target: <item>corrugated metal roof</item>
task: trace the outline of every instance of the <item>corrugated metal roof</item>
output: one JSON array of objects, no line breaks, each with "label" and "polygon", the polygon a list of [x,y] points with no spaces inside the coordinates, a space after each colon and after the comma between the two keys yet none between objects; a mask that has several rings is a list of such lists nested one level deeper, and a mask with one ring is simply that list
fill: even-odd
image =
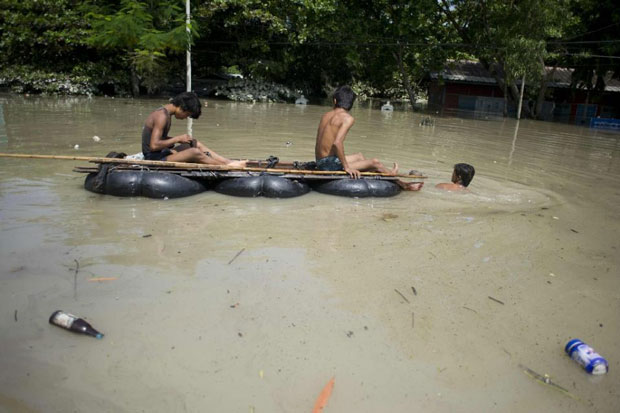
[{"label": "corrugated metal roof", "polygon": [[[431,73],[431,79],[437,79],[440,77],[444,79],[457,82],[481,84],[497,84],[494,76],[488,71],[478,61],[449,61],[446,66],[445,69],[438,73]],[[552,78],[548,83],[548,87],[561,88],[570,88],[573,69],[565,68],[556,68]],[[620,81],[616,79],[611,79],[612,72],[609,72],[606,77],[606,84],[605,91],[614,92],[620,92]],[[545,67],[548,74],[554,69],[551,67]],[[498,68],[498,73],[502,73],[501,68]],[[516,84],[520,84],[519,80]]]}]

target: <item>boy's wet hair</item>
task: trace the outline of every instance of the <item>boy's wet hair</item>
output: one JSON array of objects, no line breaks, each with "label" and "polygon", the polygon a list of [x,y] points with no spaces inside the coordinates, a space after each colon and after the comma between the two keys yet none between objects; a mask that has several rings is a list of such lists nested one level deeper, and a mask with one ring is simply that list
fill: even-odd
[{"label": "boy's wet hair", "polygon": [[170,99],[170,103],[176,106],[181,108],[182,110],[190,113],[190,118],[194,119],[198,119],[201,114],[201,103],[196,94],[192,92],[183,92]]},{"label": "boy's wet hair", "polygon": [[458,180],[460,184],[466,187],[469,185],[475,174],[475,170],[473,166],[465,163],[459,163],[454,165],[454,171]]},{"label": "boy's wet hair", "polygon": [[341,86],[336,89],[332,97],[336,100],[335,107],[342,108],[348,111],[351,109],[356,98],[356,94],[353,91],[349,86]]}]

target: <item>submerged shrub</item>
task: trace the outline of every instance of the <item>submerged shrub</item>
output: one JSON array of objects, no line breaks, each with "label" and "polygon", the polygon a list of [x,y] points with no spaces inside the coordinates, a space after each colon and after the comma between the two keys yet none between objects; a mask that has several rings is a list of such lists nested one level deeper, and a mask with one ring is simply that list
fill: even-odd
[{"label": "submerged shrub", "polygon": [[292,101],[298,97],[299,93],[283,85],[272,82],[266,82],[261,80],[245,79],[231,79],[227,84],[223,85],[217,86],[215,90],[215,96],[222,96],[234,101],[253,102],[257,101],[268,102],[281,102]]},{"label": "submerged shrub", "polygon": [[24,66],[4,68],[0,73],[0,87],[8,87],[12,92],[19,93],[50,94],[73,95],[93,95],[97,90],[91,77],[82,75],[71,75],[34,69]]}]

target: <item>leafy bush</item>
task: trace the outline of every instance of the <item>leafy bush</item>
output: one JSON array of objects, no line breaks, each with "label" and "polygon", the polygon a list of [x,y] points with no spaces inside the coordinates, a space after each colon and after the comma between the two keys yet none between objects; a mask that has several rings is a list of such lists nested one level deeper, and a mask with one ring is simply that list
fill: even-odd
[{"label": "leafy bush", "polygon": [[93,83],[93,79],[88,76],[74,76],[53,72],[48,72],[31,68],[26,66],[13,66],[0,71],[0,86],[9,87],[13,92],[20,93],[62,94],[65,95],[93,95],[97,90]]}]

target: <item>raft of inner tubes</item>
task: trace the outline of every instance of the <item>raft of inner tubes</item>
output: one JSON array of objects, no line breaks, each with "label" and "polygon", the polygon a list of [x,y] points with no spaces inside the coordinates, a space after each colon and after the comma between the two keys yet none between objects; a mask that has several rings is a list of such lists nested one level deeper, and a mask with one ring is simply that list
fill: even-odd
[{"label": "raft of inner tubes", "polygon": [[[245,197],[290,198],[303,195],[313,190],[321,193],[355,198],[374,197],[389,197],[397,195],[401,189],[397,184],[390,180],[365,177],[358,179],[350,179],[341,175],[334,175],[332,179],[324,175],[319,176],[310,174],[302,175],[294,174],[284,178],[281,173],[265,172],[238,172],[199,171],[198,173],[189,171],[174,172],[151,170],[138,167],[124,167],[110,163],[101,163],[95,172],[94,168],[76,168],[82,172],[88,172],[84,185],[85,189],[97,193],[123,197],[141,196],[161,199],[191,196],[211,189],[220,193],[234,196]],[[265,169],[272,168],[278,158],[270,157]],[[112,151],[107,158],[120,158],[125,156]],[[296,165],[301,169],[307,169],[312,163]]]},{"label": "raft of inner tubes", "polygon": [[361,198],[368,197],[389,197],[397,195],[400,191],[400,187],[391,181],[370,179],[343,179],[312,181],[285,178],[278,176],[266,174],[245,177],[220,179],[214,182],[208,180],[185,177],[177,174],[163,172],[122,170],[111,170],[101,179],[97,173],[91,173],[85,178],[84,188],[92,192],[122,197],[130,197],[141,196],[152,198],[176,198],[194,195],[210,189],[223,194],[242,197],[290,198],[300,196],[314,190],[321,193],[340,196]]}]

